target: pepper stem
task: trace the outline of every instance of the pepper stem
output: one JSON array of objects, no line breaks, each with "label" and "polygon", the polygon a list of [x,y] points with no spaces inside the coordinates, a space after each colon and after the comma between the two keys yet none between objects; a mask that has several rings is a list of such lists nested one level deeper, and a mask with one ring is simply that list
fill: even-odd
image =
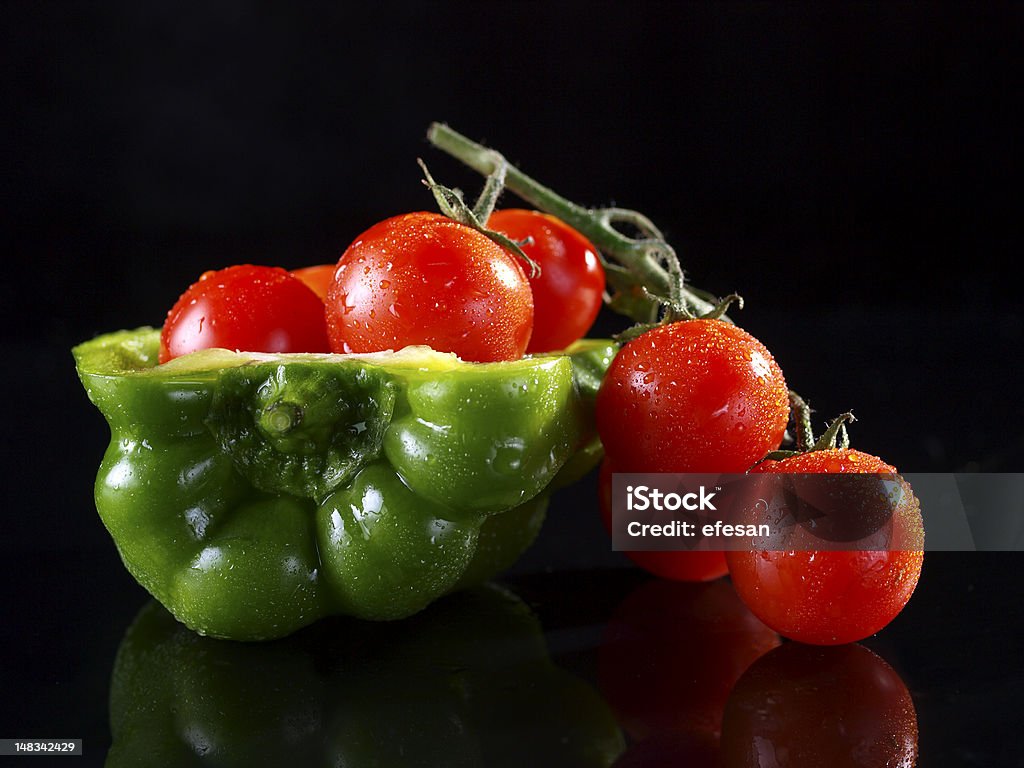
[{"label": "pepper stem", "polygon": [[282,437],[297,427],[302,421],[303,412],[301,407],[294,403],[279,400],[263,409],[258,416],[257,425],[262,432],[269,437]]},{"label": "pepper stem", "polygon": [[[640,212],[618,208],[585,208],[567,200],[522,172],[495,151],[476,143],[444,124],[432,123],[426,136],[433,145],[485,176],[492,174],[502,163],[506,164],[505,185],[523,199],[537,208],[561,219],[587,237],[603,255],[608,282],[615,291],[608,301],[611,307],[639,322],[653,322],[663,310],[668,320],[681,319],[704,315],[714,310],[717,302],[708,300],[706,293],[688,287],[676,253],[655,225]],[[629,237],[615,228],[615,224],[633,226],[641,234],[638,238]]]}]

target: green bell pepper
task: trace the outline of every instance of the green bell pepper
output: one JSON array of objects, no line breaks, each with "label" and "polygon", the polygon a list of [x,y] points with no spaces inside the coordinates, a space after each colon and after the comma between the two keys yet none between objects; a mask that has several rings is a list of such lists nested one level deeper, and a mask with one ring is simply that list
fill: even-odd
[{"label": "green bell pepper", "polygon": [[109,701],[112,741],[106,768],[210,766],[405,766],[484,767],[550,765],[598,768],[610,765],[624,749],[623,738],[607,705],[589,685],[551,663],[539,621],[518,597],[493,584],[446,597],[415,617],[399,622],[361,622],[347,618],[328,619],[277,643],[245,644],[200,637],[181,626],[155,601],[143,608],[121,642],[113,669]]},{"label": "green bell pepper", "polygon": [[282,637],[324,616],[341,613],[369,619],[395,619],[413,614],[446,592],[486,580],[512,563],[531,542],[544,516],[547,490],[588,470],[600,455],[591,412],[596,389],[616,350],[610,342],[583,341],[563,354],[476,365],[426,348],[362,355],[266,354],[205,350],[156,366],[160,332],[147,328],[101,336],[74,348],[79,375],[88,394],[111,426],[111,441],[96,477],[96,506],[130,573],[181,621],[199,633],[244,641]]}]

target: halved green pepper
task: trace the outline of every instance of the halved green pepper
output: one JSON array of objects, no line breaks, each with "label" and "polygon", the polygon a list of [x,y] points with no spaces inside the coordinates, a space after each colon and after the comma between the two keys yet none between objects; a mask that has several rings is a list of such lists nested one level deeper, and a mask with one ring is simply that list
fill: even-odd
[{"label": "halved green pepper", "polygon": [[199,633],[243,641],[281,637],[326,615],[342,613],[369,619],[395,619],[413,614],[446,592],[488,579],[512,563],[531,542],[542,522],[550,485],[584,473],[601,455],[591,416],[593,395],[616,349],[610,342],[584,341],[563,354],[476,365],[424,348],[366,355],[260,354],[206,349],[157,367],[158,330],[145,328],[100,336],[74,349],[78,372],[90,398],[108,420],[112,435],[96,481],[96,506],[130,573],[181,621]]}]

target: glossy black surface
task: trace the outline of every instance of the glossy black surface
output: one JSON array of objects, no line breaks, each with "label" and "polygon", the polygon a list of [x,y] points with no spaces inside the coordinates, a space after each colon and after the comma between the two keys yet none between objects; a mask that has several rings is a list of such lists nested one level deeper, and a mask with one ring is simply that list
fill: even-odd
[{"label": "glossy black surface", "polygon": [[[1016,736],[1022,724],[1018,693],[1024,679],[1020,663],[1022,610],[1018,555],[934,553],[928,556],[919,589],[904,612],[882,633],[863,642],[897,671],[913,698],[920,734],[920,766],[1021,765]],[[3,603],[9,610],[5,618],[4,693],[0,715],[6,734],[85,738],[85,764],[99,765],[110,743],[108,704],[110,676],[119,642],[147,597],[122,570],[112,549],[87,553],[67,551],[6,553]],[[650,579],[630,567],[514,573],[501,582],[534,610],[543,630],[550,661],[600,694],[599,666],[609,619],[624,599]],[[576,536],[593,522],[579,511],[556,506],[553,513],[567,516],[550,530],[530,558],[557,561],[564,546],[590,551],[596,560],[610,560],[598,539],[581,540]],[[520,714],[517,724],[523,747],[539,765],[556,764],[545,761],[545,740],[552,739],[550,716],[538,721],[533,731],[529,714]],[[700,689],[688,689],[683,678],[678,689],[678,706],[685,714],[705,695]],[[532,639],[522,646],[490,640],[496,657],[536,652]],[[406,716],[395,726],[397,739],[428,726]],[[547,693],[536,690],[538,700],[531,706],[528,693],[519,695],[524,707],[541,706]],[[567,528],[571,519],[572,537],[555,544],[556,527]],[[349,649],[349,664],[359,664],[359,650]],[[273,674],[257,665],[251,675]],[[400,686],[390,693],[401,700]],[[339,633],[352,632],[341,623]]]},{"label": "glossy black surface", "polygon": [[[1019,126],[1011,109],[1020,91],[1021,8],[1017,5],[622,4],[506,4],[499,8],[384,4],[256,9],[231,3],[7,3],[2,27],[4,275],[0,281],[0,355],[4,368],[3,507],[0,552],[0,737],[83,737],[86,755],[71,765],[101,765],[111,739],[108,700],[115,653],[147,596],[126,574],[92,507],[91,486],[108,434],[74,377],[69,348],[98,332],[159,322],[182,290],[205,269],[246,261],[296,267],[332,261],[360,231],[385,216],[430,205],[413,158],[424,155],[438,179],[475,189],[479,180],[428,148],[421,136],[435,118],[500,148],[541,180],[583,204],[615,203],[644,211],[668,232],[695,284],[722,293],[738,289],[748,301],[740,321],[774,352],[791,385],[812,401],[821,420],[852,407],[854,444],[908,471],[1022,471],[1024,407],[1019,366],[1024,323],[1018,283],[1007,267],[1019,258]],[[864,643],[897,672],[914,699],[922,766],[1017,766],[1021,758],[1024,604],[1020,554],[932,553],[916,595],[892,625]],[[531,607],[543,626],[549,662],[601,695],[602,643],[610,617],[647,578],[609,550],[590,480],[557,496],[540,541],[503,583]],[[706,739],[663,735],[649,750],[707,758]],[[521,726],[520,739],[546,764],[540,732]],[[594,335],[618,331],[623,323],[603,315]],[[680,707],[701,694],[680,684]],[[645,764],[639,747],[626,765]]]}]

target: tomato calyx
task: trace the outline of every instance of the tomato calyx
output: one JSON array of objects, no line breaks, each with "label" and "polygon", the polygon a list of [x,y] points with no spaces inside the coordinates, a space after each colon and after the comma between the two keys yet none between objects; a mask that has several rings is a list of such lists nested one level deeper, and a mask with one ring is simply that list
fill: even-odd
[{"label": "tomato calyx", "polygon": [[805,400],[794,391],[789,390],[790,407],[795,427],[795,450],[778,450],[767,453],[757,464],[767,461],[781,461],[799,455],[821,451],[839,449],[846,450],[850,448],[850,440],[846,425],[857,421],[853,413],[849,411],[843,413],[830,422],[826,429],[819,438],[815,439],[811,417],[813,411]]},{"label": "tomato calyx", "polygon": [[683,308],[679,313],[671,310],[665,311],[662,317],[658,322],[650,323],[638,323],[612,337],[618,342],[624,344],[656,328],[676,322],[691,320],[722,320],[727,323],[732,321],[724,315],[731,305],[735,303],[738,309],[742,310],[744,303],[743,297],[735,292],[717,301],[718,302],[704,314],[695,314],[687,308]]},{"label": "tomato calyx", "polygon": [[422,159],[416,159],[424,174],[423,184],[430,190],[442,214],[455,221],[476,230],[500,246],[511,252],[528,266],[530,279],[540,276],[540,265],[522,250],[520,243],[500,232],[488,228],[486,224],[504,187],[508,162],[496,152],[498,158],[495,162],[494,169],[487,177],[483,190],[472,208],[465,202],[461,190],[447,187],[436,182]]}]

